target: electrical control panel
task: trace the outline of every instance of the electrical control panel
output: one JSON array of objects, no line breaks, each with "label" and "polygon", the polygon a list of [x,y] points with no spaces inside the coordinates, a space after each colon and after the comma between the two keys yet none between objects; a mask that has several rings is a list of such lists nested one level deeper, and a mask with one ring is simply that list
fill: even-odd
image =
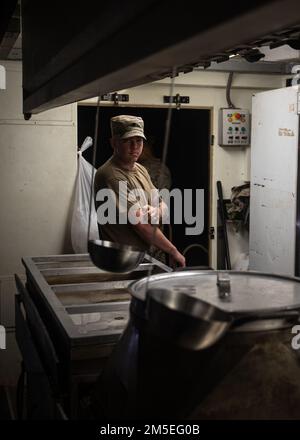
[{"label": "electrical control panel", "polygon": [[219,135],[218,144],[221,146],[241,146],[250,144],[250,115],[249,111],[244,109],[228,108],[223,108],[219,110]]}]

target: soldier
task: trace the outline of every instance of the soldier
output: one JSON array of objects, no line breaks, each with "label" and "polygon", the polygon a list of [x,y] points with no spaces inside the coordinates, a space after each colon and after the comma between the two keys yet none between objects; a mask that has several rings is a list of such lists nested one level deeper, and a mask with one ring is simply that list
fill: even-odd
[{"label": "soldier", "polygon": [[[143,150],[144,130],[144,123],[142,118],[128,115],[122,115],[111,118],[111,129],[112,137],[110,141],[113,149],[113,155],[107,162],[98,169],[95,178],[96,210],[101,204],[100,197],[96,195],[102,189],[111,189],[115,195],[116,209],[118,214],[116,222],[111,223],[99,224],[100,235],[103,239],[121,244],[130,245],[149,251],[150,246],[160,250],[169,255],[171,265],[185,266],[185,258],[165,236],[159,228],[154,225],[155,221],[159,222],[164,214],[166,207],[163,202],[153,205],[152,200],[153,193],[157,192],[145,167],[137,162]],[[127,222],[120,222],[120,214],[124,214],[125,208],[127,216]],[[135,221],[131,221],[134,209]],[[145,222],[145,215],[149,221]],[[121,201],[126,201],[126,205]]]}]

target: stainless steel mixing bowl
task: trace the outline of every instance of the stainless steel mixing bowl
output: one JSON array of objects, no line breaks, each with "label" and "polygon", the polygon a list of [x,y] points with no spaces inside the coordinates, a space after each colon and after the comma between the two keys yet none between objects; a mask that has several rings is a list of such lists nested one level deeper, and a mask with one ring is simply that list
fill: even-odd
[{"label": "stainless steel mixing bowl", "polygon": [[173,292],[166,289],[149,289],[147,293],[147,312],[149,329],[164,339],[188,349],[198,350],[207,348],[214,344],[227,332],[233,321],[231,315],[199,299],[187,295],[180,292]]}]

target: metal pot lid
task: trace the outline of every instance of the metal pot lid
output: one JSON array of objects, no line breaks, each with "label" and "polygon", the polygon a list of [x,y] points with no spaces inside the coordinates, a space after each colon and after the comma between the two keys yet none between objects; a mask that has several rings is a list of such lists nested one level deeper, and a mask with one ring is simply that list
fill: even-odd
[{"label": "metal pot lid", "polygon": [[300,309],[300,278],[254,272],[222,271],[207,271],[185,270],[164,274],[159,274],[138,280],[132,283],[129,288],[133,296],[141,301],[145,301],[146,295],[146,290],[159,288],[182,293],[204,301],[212,305],[233,315],[239,316],[248,315],[255,315],[260,312],[269,313]]}]

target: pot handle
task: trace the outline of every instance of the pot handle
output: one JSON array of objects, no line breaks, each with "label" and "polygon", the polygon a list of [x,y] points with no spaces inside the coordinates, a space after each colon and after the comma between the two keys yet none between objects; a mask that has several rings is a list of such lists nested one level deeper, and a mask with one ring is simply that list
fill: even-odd
[{"label": "pot handle", "polygon": [[255,315],[253,315],[245,316],[234,319],[234,325],[240,325],[248,322],[252,322],[262,320],[268,320],[288,318],[298,320],[300,319],[300,311],[298,310],[285,310],[287,311],[277,312],[261,312]]},{"label": "pot handle", "polygon": [[230,301],[231,297],[231,287],[229,274],[226,272],[218,272],[217,277],[218,294],[220,299],[226,301]]}]

